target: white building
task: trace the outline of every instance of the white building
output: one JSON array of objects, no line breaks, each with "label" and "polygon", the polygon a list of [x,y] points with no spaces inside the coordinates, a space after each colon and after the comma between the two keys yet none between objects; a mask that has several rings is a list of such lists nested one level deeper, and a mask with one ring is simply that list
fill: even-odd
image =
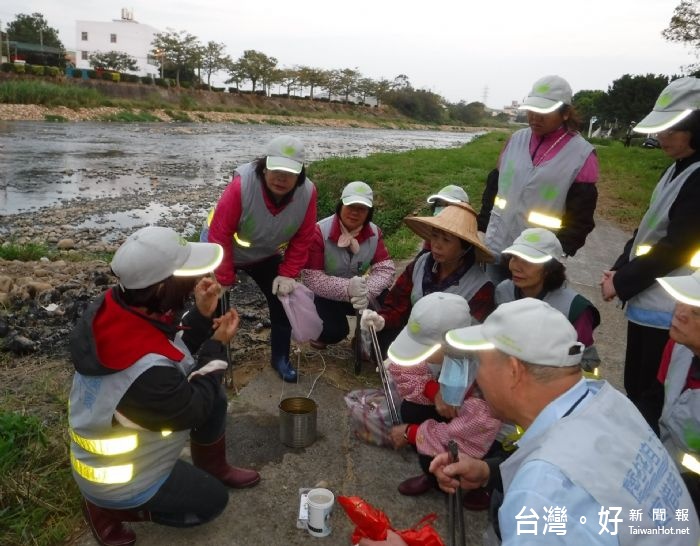
[{"label": "white building", "polygon": [[116,19],[110,22],[84,21],[76,21],[76,68],[90,68],[89,55],[99,52],[119,51],[127,54],[136,59],[139,70],[136,75],[159,77],[159,61],[151,56],[152,42],[159,30],[151,26],[139,23],[133,19],[133,13],[127,9],[121,9],[121,19]]}]

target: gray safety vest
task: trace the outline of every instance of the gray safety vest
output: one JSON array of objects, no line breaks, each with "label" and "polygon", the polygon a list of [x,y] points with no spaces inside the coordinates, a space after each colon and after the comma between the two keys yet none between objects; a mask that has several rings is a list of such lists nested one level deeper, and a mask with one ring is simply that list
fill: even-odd
[{"label": "gray safety vest", "polygon": [[[570,288],[563,286],[558,289],[547,292],[541,300],[546,302],[566,316],[569,321],[573,324],[580,314],[574,314],[575,309],[581,309],[577,305],[575,308],[572,304],[577,297],[583,300],[598,313],[594,305],[588,300]],[[498,284],[495,290],[495,301],[497,306],[507,302],[515,301],[515,287],[511,279],[507,279]],[[582,360],[582,366],[585,370],[591,371],[600,365],[600,359],[594,343],[585,348]]]},{"label": "gray safety vest", "polygon": [[150,499],[167,478],[189,436],[189,430],[173,431],[154,431],[132,428],[113,423],[117,405],[134,381],[148,369],[154,366],[174,366],[186,377],[196,364],[179,336],[172,342],[185,356],[181,362],[175,362],[156,354],[148,354],[127,369],[105,376],[86,376],[75,372],[69,400],[69,423],[71,462],[73,475],[82,493],[89,499],[97,499],[100,505],[109,508],[131,508],[142,504]]},{"label": "gray safety vest", "polygon": [[532,131],[528,128],[514,132],[501,158],[498,182],[498,190],[485,236],[485,244],[499,261],[501,251],[511,244],[526,227],[545,227],[557,229],[539,222],[527,221],[532,213],[538,213],[561,221],[565,206],[566,196],[571,185],[593,149],[591,145],[578,134],[572,137],[558,153],[543,163],[535,166],[530,155],[529,147]]},{"label": "gray safety vest", "polygon": [[[629,255],[630,262],[636,257],[645,253],[662,238],[667,234],[669,223],[669,211],[686,181],[700,166],[700,161],[689,166],[673,180],[671,179],[675,170],[675,164],[671,165],[666,171],[654,189],[649,207],[641,221]],[[637,324],[658,328],[669,329],[675,304],[675,300],[655,281],[650,287],[636,295],[627,302],[626,313],[628,320]],[[664,276],[676,276],[693,274],[693,270],[688,266],[682,266]]]},{"label": "gray safety vest", "polygon": [[307,178],[302,186],[295,188],[292,200],[276,215],[271,214],[264,201],[263,188],[255,172],[254,163],[248,163],[236,168],[234,176],[238,174],[241,178],[241,217],[233,240],[234,262],[236,266],[248,264],[260,261],[284,250],[292,237],[296,234],[304,219],[311,199],[313,183]]},{"label": "gray safety vest", "polygon": [[373,222],[369,224],[373,235],[360,243],[358,253],[354,254],[347,249],[339,247],[336,242],[329,239],[335,215],[322,219],[318,223],[324,242],[324,270],[326,274],[337,277],[350,278],[357,275],[362,275],[370,265],[375,255],[378,243],[378,228]]},{"label": "gray safety vest", "polygon": [[[506,498],[511,483],[520,468],[532,460],[545,461],[559,468],[569,480],[586,491],[603,507],[620,507],[623,522],[618,525],[618,537],[620,545],[641,546],[678,546],[697,545],[700,538],[700,527],[691,498],[667,451],[630,401],[605,381],[585,380],[593,398],[584,407],[559,420],[534,441],[519,447],[500,467]],[[636,527],[654,529],[653,509],[666,508],[665,528],[690,529],[690,534],[676,535],[667,534],[655,535],[630,534],[629,511],[642,509],[643,518],[630,524]],[[690,521],[676,521],[676,509],[688,509]],[[579,514],[568,513],[569,525],[579,525]],[[598,525],[596,521],[586,525]]]},{"label": "gray safety vest", "polygon": [[[668,370],[664,384],[665,390],[664,404],[661,417],[659,422],[662,442],[671,454],[681,471],[686,472],[692,469],[682,464],[683,459],[686,454],[700,461],[700,451],[698,447],[700,442],[700,389],[685,389],[688,374],[694,354],[686,346],[676,343],[673,349]],[[697,473],[697,468],[693,471]]]},{"label": "gray safety vest", "polygon": [[[475,264],[459,279],[458,284],[447,287],[442,291],[460,295],[468,302],[484,284],[488,283],[488,279],[482,269]],[[429,253],[430,252],[426,252],[417,259],[413,270],[412,281],[413,285],[411,295],[411,304],[414,305],[418,300],[424,296],[422,286],[423,275]]]}]

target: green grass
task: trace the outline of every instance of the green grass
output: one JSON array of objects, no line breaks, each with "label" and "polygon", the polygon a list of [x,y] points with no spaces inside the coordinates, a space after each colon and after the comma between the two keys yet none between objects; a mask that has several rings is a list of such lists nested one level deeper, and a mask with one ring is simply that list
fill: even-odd
[{"label": "green grass", "polygon": [[313,163],[308,170],[311,180],[318,180],[318,219],[323,218],[333,213],[343,188],[349,181],[360,180],[367,182],[373,189],[375,196],[375,212],[373,220],[382,230],[391,255],[398,260],[414,254],[419,240],[407,228],[402,229],[404,216],[429,214],[426,197],[448,184],[459,184],[466,190],[474,207],[479,210],[484,182],[489,171],[494,168],[499,153],[507,137],[505,132],[494,132],[478,138],[466,145],[458,148],[437,150],[415,150],[397,154],[381,153],[362,158],[333,158]]},{"label": "green grass", "polygon": [[661,149],[649,149],[638,146],[624,147],[622,142],[598,139],[591,141],[595,146],[599,158],[601,176],[598,184],[599,194],[598,214],[628,228],[635,228],[648,206],[651,194],[662,173],[673,162]]},{"label": "green grass", "polygon": [[146,111],[135,112],[130,110],[122,110],[114,114],[107,115],[102,117],[102,121],[113,122],[156,122],[161,121],[159,118]]},{"label": "green grass", "polygon": [[186,112],[182,111],[176,111],[168,109],[164,111],[173,121],[182,122],[192,122],[192,120]]},{"label": "green grass", "polygon": [[45,121],[50,122],[66,122],[69,120],[63,116],[59,115],[46,114],[44,117]]},{"label": "green grass", "polygon": [[0,246],[0,259],[26,261],[36,261],[44,257],[49,257],[49,248],[44,244],[35,243],[23,244],[19,244],[11,242],[7,242]]},{"label": "green grass", "polygon": [[88,108],[105,105],[105,97],[96,90],[84,88],[73,85],[61,85],[39,80],[8,80],[0,83],[0,103],[21,104],[35,104],[47,106],[65,106],[73,108],[84,107]]}]

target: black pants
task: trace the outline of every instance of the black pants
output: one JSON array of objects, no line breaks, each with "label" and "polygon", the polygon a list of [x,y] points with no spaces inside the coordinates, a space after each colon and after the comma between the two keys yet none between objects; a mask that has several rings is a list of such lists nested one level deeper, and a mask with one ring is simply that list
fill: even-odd
[{"label": "black pants", "polygon": [[[414,403],[404,400],[401,405],[400,409],[402,422],[409,424],[420,424],[429,419],[433,419],[440,422],[444,422],[447,420],[438,413],[434,405],[427,405]],[[428,476],[433,485],[437,487],[437,481],[434,475],[429,472],[429,467],[433,457],[418,453],[419,463],[424,474]]]},{"label": "black pants", "polygon": [[[165,525],[179,527],[188,527],[204,523],[217,517],[225,508],[229,497],[227,489],[220,481],[209,474],[187,462],[178,459],[167,479],[153,497],[139,508],[150,511],[154,522]],[[208,421],[190,432],[191,439],[197,443],[207,445],[215,442],[224,434],[226,421],[227,399],[223,386],[214,402]]]},{"label": "black pants", "polygon": [[325,343],[334,344],[339,342],[346,338],[349,332],[349,325],[347,320],[347,316],[354,316],[356,312],[352,305],[348,302],[344,302],[327,299],[319,296],[315,296],[314,301],[317,313],[323,322],[323,329],[318,339]]},{"label": "black pants", "polygon": [[669,338],[669,330],[642,326],[628,321],[627,341],[624,374],[624,386],[628,397],[634,404],[657,435],[659,434],[659,427],[658,423],[663,405],[664,395],[663,385],[656,379],[664,347]]},{"label": "black pants", "polygon": [[278,267],[281,262],[281,256],[275,255],[263,261],[237,268],[246,272],[255,282],[267,300],[271,325],[270,341],[271,347],[271,361],[273,365],[283,360],[288,361],[291,336],[291,325],[278,297],[272,293],[272,284],[274,279],[278,274]]}]

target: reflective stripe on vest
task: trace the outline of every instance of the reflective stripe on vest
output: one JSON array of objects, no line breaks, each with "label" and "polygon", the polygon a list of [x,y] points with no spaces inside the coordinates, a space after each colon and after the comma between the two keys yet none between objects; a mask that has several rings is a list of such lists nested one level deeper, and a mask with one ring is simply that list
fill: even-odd
[{"label": "reflective stripe on vest", "polygon": [[72,440],[83,449],[93,454],[109,456],[131,452],[138,447],[138,436],[135,434],[130,434],[125,436],[105,439],[90,439],[80,436],[72,428],[69,432]]},{"label": "reflective stripe on vest", "polygon": [[690,263],[690,267],[695,268],[700,268],[700,251],[697,251],[691,259]]},{"label": "reflective stripe on vest", "polygon": [[700,474],[700,461],[694,456],[688,453],[685,453],[682,458],[681,462],[682,466],[695,473],[696,474]]},{"label": "reflective stripe on vest", "polygon": [[504,198],[500,196],[496,196],[494,200],[494,206],[502,210],[505,209],[505,208],[507,204],[507,200]]},{"label": "reflective stripe on vest", "polygon": [[71,453],[71,464],[78,475],[91,482],[105,484],[120,484],[130,482],[133,476],[133,464],[120,465],[100,467],[92,467],[80,461]]},{"label": "reflective stripe on vest", "polygon": [[550,229],[560,229],[562,223],[561,218],[540,213],[535,211],[531,211],[528,216],[528,222],[535,225],[544,227]]},{"label": "reflective stripe on vest", "polygon": [[[251,246],[251,243],[240,238],[239,237],[237,232],[234,232],[233,237],[234,242],[243,247],[247,248]],[[207,217],[207,227],[210,227],[214,216],[215,209],[213,207],[209,213]]]}]

